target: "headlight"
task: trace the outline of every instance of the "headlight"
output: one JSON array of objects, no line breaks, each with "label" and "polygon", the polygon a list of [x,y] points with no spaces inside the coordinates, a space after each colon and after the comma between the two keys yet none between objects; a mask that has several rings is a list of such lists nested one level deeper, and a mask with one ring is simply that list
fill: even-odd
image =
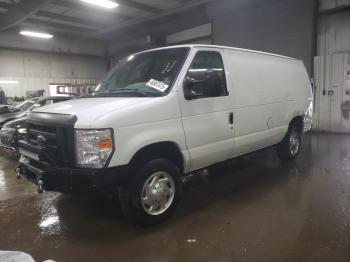
[{"label": "headlight", "polygon": [[114,144],[113,146],[112,129],[94,130],[85,130],[75,130],[76,151],[76,155],[77,165],[81,167],[90,168],[102,168],[106,167],[107,162],[113,152]]}]

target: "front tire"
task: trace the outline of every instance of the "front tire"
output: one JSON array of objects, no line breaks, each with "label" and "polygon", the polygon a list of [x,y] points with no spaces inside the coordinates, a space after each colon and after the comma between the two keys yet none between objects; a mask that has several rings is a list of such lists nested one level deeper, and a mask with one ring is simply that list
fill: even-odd
[{"label": "front tire", "polygon": [[129,218],[144,226],[149,226],[161,223],[169,217],[175,210],[180,198],[182,191],[181,173],[178,167],[170,161],[166,159],[156,159],[139,166],[136,170],[135,175],[128,186],[125,186],[119,189],[119,196],[121,208],[124,215]]},{"label": "front tire", "polygon": [[298,155],[300,151],[301,145],[301,133],[299,129],[295,126],[290,126],[290,127],[285,137],[281,143],[277,146],[277,153],[279,158],[283,161],[294,161]]}]

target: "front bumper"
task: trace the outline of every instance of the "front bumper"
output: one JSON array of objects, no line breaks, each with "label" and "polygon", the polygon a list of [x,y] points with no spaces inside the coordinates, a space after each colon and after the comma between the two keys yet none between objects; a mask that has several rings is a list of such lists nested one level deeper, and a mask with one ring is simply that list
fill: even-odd
[{"label": "front bumper", "polygon": [[304,117],[303,120],[303,133],[305,133],[309,132],[312,128],[312,118],[310,117]]},{"label": "front bumper", "polygon": [[37,163],[22,155],[19,161],[19,165],[17,169],[20,176],[23,176],[33,183],[39,186],[44,190],[49,191],[72,193],[95,191],[107,192],[108,191],[115,190],[117,186],[128,182],[128,167],[126,166],[102,169],[92,169],[72,168],[66,167],[54,168],[43,166],[39,166]]}]

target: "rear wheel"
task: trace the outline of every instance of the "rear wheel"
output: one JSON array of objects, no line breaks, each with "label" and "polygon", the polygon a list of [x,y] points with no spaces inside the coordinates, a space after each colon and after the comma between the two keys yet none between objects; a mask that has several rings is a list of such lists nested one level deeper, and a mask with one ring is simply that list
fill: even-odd
[{"label": "rear wheel", "polygon": [[290,127],[285,137],[282,142],[278,145],[277,150],[277,151],[279,158],[283,161],[291,161],[295,160],[298,155],[300,151],[301,145],[301,133],[299,129],[295,126],[290,126]]},{"label": "rear wheel", "polygon": [[120,188],[119,193],[119,198],[123,213],[128,217],[142,225],[148,226],[160,223],[167,219],[174,211],[180,198],[182,185],[181,180],[181,173],[178,167],[167,159],[157,159],[147,162],[136,169],[135,176],[127,187]]}]

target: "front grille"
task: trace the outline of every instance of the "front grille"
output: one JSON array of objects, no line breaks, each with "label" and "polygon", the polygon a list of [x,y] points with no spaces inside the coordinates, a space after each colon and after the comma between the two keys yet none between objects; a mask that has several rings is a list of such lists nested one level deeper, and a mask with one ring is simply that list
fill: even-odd
[{"label": "front grille", "polygon": [[57,134],[59,133],[56,126],[46,126],[35,124],[28,123],[27,126],[27,138],[29,143],[32,144],[44,147],[49,150],[52,154],[56,155],[60,155],[60,152],[58,148],[59,146]]},{"label": "front grille", "polygon": [[40,149],[40,162],[46,163],[50,165],[63,166],[72,166],[74,163],[74,128],[75,116],[72,122],[72,116],[68,115],[60,115],[40,113],[30,113],[27,118],[26,125],[27,129],[26,142],[29,146],[32,145],[36,150]]}]

